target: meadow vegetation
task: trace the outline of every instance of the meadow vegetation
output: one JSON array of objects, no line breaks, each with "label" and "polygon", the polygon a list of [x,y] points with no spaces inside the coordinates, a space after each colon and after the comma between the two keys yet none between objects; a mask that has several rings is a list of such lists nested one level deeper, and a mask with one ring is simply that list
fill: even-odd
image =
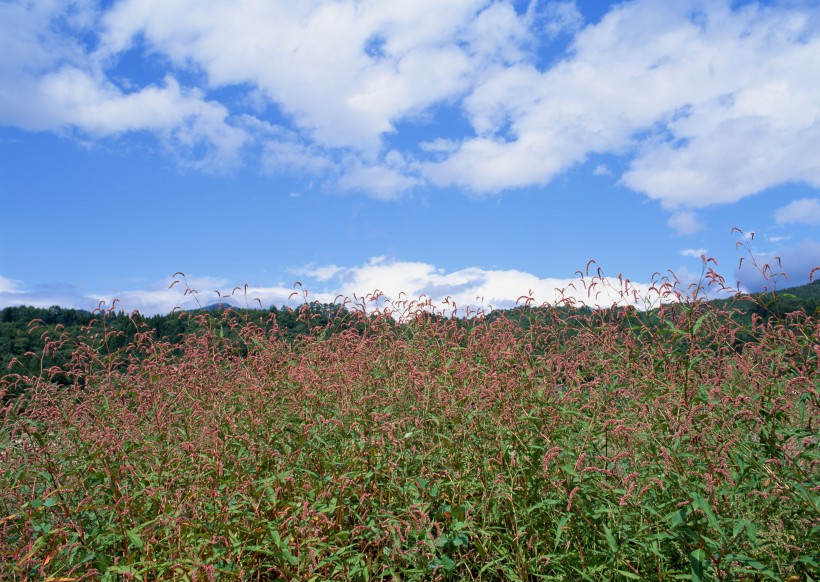
[{"label": "meadow vegetation", "polygon": [[[297,311],[308,331],[294,338],[277,325],[275,314],[268,321],[230,312],[199,312],[179,344],[157,336],[135,317],[133,339],[113,351],[108,345],[116,335],[101,317],[89,324],[66,366],[4,377],[0,391],[9,396],[0,414],[0,578],[11,580],[339,580],[816,580],[820,566],[820,458],[817,430],[820,414],[820,320],[803,311],[738,323],[729,304],[702,301],[702,288],[722,285],[721,277],[708,268],[702,286],[685,292],[668,280],[658,280],[651,309],[642,313],[626,306],[592,310],[570,305],[533,307],[525,296],[515,315],[472,313],[467,320],[442,315],[425,302],[387,303],[376,297],[346,307],[343,326],[331,316],[316,325],[309,304]],[[631,292],[628,281],[608,282],[594,270],[583,284],[590,289],[607,287],[619,301]],[[46,335],[46,349],[63,349],[65,338],[57,330]]]}]

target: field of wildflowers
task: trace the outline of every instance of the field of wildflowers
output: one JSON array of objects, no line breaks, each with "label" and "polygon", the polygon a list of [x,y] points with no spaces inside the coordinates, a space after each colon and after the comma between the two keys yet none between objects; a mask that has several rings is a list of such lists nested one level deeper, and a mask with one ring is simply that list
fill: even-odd
[{"label": "field of wildflowers", "polygon": [[[143,332],[124,348],[110,354],[104,320],[90,327],[64,374],[75,380],[68,388],[49,381],[52,369],[35,376],[6,376],[0,391],[26,391],[0,411],[0,578],[4,580],[715,580],[816,580],[820,566],[820,320],[809,313],[739,325],[724,307],[685,296],[668,282],[657,285],[658,301],[652,310],[521,306],[515,319],[500,314],[473,314],[468,320],[432,314],[427,304],[373,302],[347,313],[357,322],[328,332],[326,325],[294,340],[286,339],[274,323],[230,318],[222,313],[199,314],[200,328],[176,346]],[[622,297],[630,290],[622,282],[612,286]],[[710,270],[707,281],[719,285],[720,277]]]}]

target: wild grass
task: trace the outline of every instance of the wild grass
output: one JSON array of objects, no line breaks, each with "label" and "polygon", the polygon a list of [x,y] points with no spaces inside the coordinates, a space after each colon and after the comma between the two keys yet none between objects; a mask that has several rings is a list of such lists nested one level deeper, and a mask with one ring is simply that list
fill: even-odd
[{"label": "wild grass", "polygon": [[675,304],[660,301],[652,325],[629,309],[579,310],[544,307],[523,324],[506,317],[475,316],[469,323],[405,307],[406,322],[398,327],[388,305],[354,312],[360,324],[328,335],[321,330],[288,342],[274,325],[245,321],[229,339],[219,331],[236,322],[220,314],[201,314],[199,331],[188,335],[181,349],[146,333],[115,354],[106,353],[106,329],[95,326],[77,347],[68,374],[75,383],[66,389],[50,382],[48,370],[38,377],[7,376],[1,390],[27,385],[25,409],[15,399],[0,414],[0,578],[7,580],[739,580],[816,580],[820,561],[820,455],[818,451],[820,328],[812,315],[754,322],[751,342],[737,344],[738,325],[723,311],[694,297]]}]

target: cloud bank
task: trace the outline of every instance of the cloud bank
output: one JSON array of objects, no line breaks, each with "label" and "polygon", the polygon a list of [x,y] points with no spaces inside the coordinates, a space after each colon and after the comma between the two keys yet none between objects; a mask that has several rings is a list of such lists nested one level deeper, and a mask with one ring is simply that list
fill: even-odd
[{"label": "cloud bank", "polygon": [[528,301],[537,305],[567,301],[597,307],[609,307],[614,304],[644,307],[658,299],[650,283],[630,282],[616,276],[592,285],[598,272],[594,264],[586,277],[546,278],[520,270],[476,267],[447,271],[431,263],[396,260],[377,255],[358,265],[346,266],[312,264],[290,269],[293,282],[268,285],[233,283],[224,278],[201,276],[178,277],[138,288],[126,288],[104,292],[83,292],[70,285],[34,286],[0,277],[0,306],[27,305],[47,308],[53,305],[91,310],[101,307],[131,312],[135,310],[147,315],[170,313],[174,308],[193,309],[225,300],[236,307],[297,306],[305,302],[340,303],[372,309],[389,301],[396,305],[423,304],[448,315],[466,316],[479,310],[507,309]]}]

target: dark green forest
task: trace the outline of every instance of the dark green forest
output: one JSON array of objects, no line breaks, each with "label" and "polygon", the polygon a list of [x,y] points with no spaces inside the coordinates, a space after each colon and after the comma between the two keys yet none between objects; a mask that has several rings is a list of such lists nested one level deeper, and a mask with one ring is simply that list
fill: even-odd
[{"label": "dark green forest", "polygon": [[[37,376],[52,368],[65,368],[80,344],[96,334],[106,339],[100,349],[112,355],[134,342],[137,335],[147,333],[157,339],[176,345],[189,334],[203,329],[203,324],[212,314],[220,315],[220,335],[235,339],[238,325],[252,323],[267,329],[275,328],[290,340],[308,333],[315,327],[329,327],[332,320],[341,329],[349,318],[349,314],[341,306],[313,304],[299,310],[273,307],[269,309],[232,309],[219,305],[164,315],[144,316],[136,312],[128,314],[122,311],[91,312],[54,306],[46,309],[27,306],[5,307],[0,313],[0,376],[9,373],[31,376]],[[53,378],[58,382],[66,379],[58,375]]]}]

